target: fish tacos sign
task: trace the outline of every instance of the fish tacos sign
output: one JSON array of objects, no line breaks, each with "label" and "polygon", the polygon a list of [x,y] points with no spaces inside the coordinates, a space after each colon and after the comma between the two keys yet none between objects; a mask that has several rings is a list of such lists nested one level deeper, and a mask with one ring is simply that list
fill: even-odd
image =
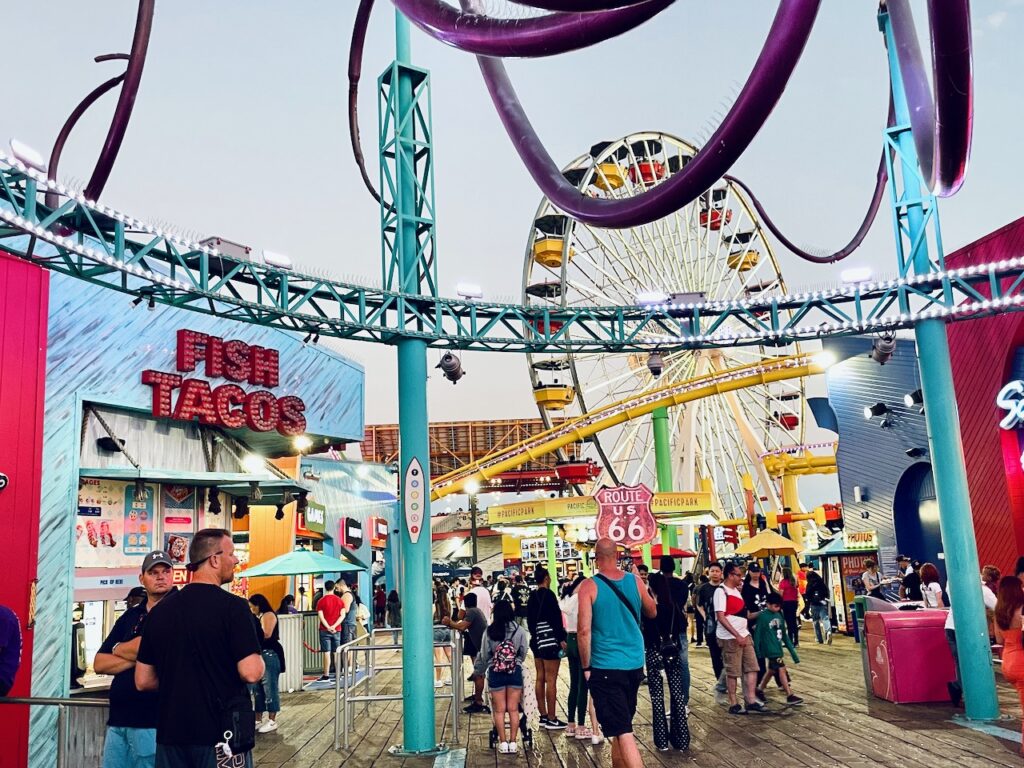
[{"label": "fish tacos sign", "polygon": [[647,543],[653,540],[657,533],[657,525],[652,513],[651,504],[654,494],[646,485],[640,484],[635,486],[602,487],[594,496],[598,506],[596,529],[599,538],[607,537],[616,543],[627,547]]}]

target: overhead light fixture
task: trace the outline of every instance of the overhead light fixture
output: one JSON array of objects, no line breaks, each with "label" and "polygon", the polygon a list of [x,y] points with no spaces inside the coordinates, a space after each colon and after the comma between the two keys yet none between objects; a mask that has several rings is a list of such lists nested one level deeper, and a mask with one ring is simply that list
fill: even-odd
[{"label": "overhead light fixture", "polygon": [[32,147],[14,138],[11,138],[9,144],[12,155],[24,164],[37,170],[42,173],[46,173],[47,167],[46,163],[42,155]]},{"label": "overhead light fixture", "polygon": [[660,291],[640,291],[635,296],[635,300],[638,305],[652,305],[661,304],[667,302],[670,297],[667,293]]},{"label": "overhead light fixture", "polygon": [[235,497],[233,515],[237,519],[242,519],[249,513],[248,500],[244,495],[239,497]]},{"label": "overhead light fixture", "polygon": [[904,396],[904,403],[907,408],[912,408],[916,406],[921,406],[923,403],[923,395],[922,390],[919,388],[914,391],[905,395]]},{"label": "overhead light fixture", "polygon": [[312,447],[313,443],[312,439],[307,435],[303,434],[296,436],[293,440],[293,447],[300,453],[305,451]]},{"label": "overhead light fixture", "polygon": [[890,429],[894,426],[894,422],[891,415],[886,415],[880,423],[879,425],[881,429]]},{"label": "overhead light fixture", "polygon": [[222,511],[222,507],[219,498],[219,492],[217,486],[211,486],[207,495],[209,500],[208,512],[212,515],[219,515]]},{"label": "overhead light fixture", "polygon": [[843,270],[840,274],[840,278],[843,283],[855,284],[865,282],[871,279],[872,275],[872,269],[866,265],[861,267],[853,267]]},{"label": "overhead light fixture", "polygon": [[829,350],[823,350],[813,354],[811,357],[812,362],[816,365],[824,369],[828,368],[835,364],[838,360],[837,355],[833,352]]},{"label": "overhead light fixture", "polygon": [[284,502],[280,502],[276,504],[275,519],[279,521],[284,519]]},{"label": "overhead light fixture", "polygon": [[479,481],[475,479],[471,479],[465,483],[464,489],[468,495],[476,495],[480,490],[480,485]]},{"label": "overhead light fixture", "polygon": [[927,455],[928,452],[927,449],[920,447],[912,447],[904,451],[906,455],[911,458],[921,458]]},{"label": "overhead light fixture", "polygon": [[481,286],[473,283],[465,282],[459,282],[456,287],[456,294],[463,299],[476,299],[478,300],[483,298],[483,291]]},{"label": "overhead light fixture", "polygon": [[864,418],[870,420],[871,418],[885,415],[891,412],[891,410],[884,402],[878,402],[872,405],[863,407]]},{"label": "overhead light fixture", "polygon": [[872,341],[872,348],[869,356],[881,365],[883,365],[891,359],[896,349],[896,337],[894,333],[882,333]]},{"label": "overhead light fixture", "polygon": [[114,453],[122,452],[125,444],[125,440],[108,436],[104,436],[96,440],[97,447],[102,450],[107,452]]},{"label": "overhead light fixture", "polygon": [[292,260],[286,255],[263,249],[263,256],[265,264],[274,267],[291,270],[292,266]]},{"label": "overhead light fixture", "polygon": [[664,360],[660,352],[655,351],[650,353],[647,360],[647,366],[651,374],[656,378],[660,376],[664,369]]},{"label": "overhead light fixture", "polygon": [[244,456],[241,463],[244,470],[251,474],[257,474],[265,471],[265,459],[262,457],[251,453]]}]

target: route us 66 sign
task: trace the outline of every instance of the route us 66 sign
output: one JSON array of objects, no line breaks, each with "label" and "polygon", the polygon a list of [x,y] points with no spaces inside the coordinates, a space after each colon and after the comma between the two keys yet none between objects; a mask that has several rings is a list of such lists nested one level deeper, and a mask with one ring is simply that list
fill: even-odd
[{"label": "route us 66 sign", "polygon": [[657,525],[651,510],[651,502],[654,494],[647,486],[640,484],[635,486],[602,487],[595,495],[598,508],[596,527],[598,538],[607,537],[616,543],[627,547],[648,542],[654,539],[657,532]]}]

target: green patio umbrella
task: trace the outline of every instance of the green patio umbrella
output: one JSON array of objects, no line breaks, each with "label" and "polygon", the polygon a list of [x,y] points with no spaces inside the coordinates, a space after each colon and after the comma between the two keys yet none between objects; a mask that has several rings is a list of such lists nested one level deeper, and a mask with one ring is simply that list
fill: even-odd
[{"label": "green patio umbrella", "polygon": [[274,558],[240,572],[235,577],[250,577],[311,574],[334,573],[366,570],[365,566],[313,551],[307,550],[297,550]]}]

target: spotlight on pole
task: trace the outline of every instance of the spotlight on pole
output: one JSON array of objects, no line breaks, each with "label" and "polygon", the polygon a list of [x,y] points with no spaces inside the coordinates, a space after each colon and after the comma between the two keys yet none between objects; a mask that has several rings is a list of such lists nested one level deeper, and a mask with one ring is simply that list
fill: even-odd
[{"label": "spotlight on pole", "polygon": [[878,402],[872,405],[863,407],[864,418],[869,420],[872,418],[885,415],[891,413],[891,409],[883,402]]},{"label": "spotlight on pole", "polygon": [[647,360],[647,366],[651,374],[656,378],[662,374],[664,367],[664,361],[660,352],[655,351],[650,353]]},{"label": "spotlight on pole", "polygon": [[446,352],[436,367],[442,370],[443,375],[454,384],[458,382],[466,373],[462,368],[460,359],[451,352]]},{"label": "spotlight on pole", "polygon": [[896,349],[896,336],[892,333],[883,333],[873,340],[871,352],[869,354],[870,357],[881,365],[883,365],[891,359]]},{"label": "spotlight on pole", "polygon": [[912,447],[905,450],[906,455],[911,458],[921,458],[927,455],[928,452],[927,449],[920,447]]},{"label": "spotlight on pole", "polygon": [[912,392],[905,394],[903,399],[906,407],[909,408],[920,407],[923,411],[923,396],[922,391],[920,388]]}]

